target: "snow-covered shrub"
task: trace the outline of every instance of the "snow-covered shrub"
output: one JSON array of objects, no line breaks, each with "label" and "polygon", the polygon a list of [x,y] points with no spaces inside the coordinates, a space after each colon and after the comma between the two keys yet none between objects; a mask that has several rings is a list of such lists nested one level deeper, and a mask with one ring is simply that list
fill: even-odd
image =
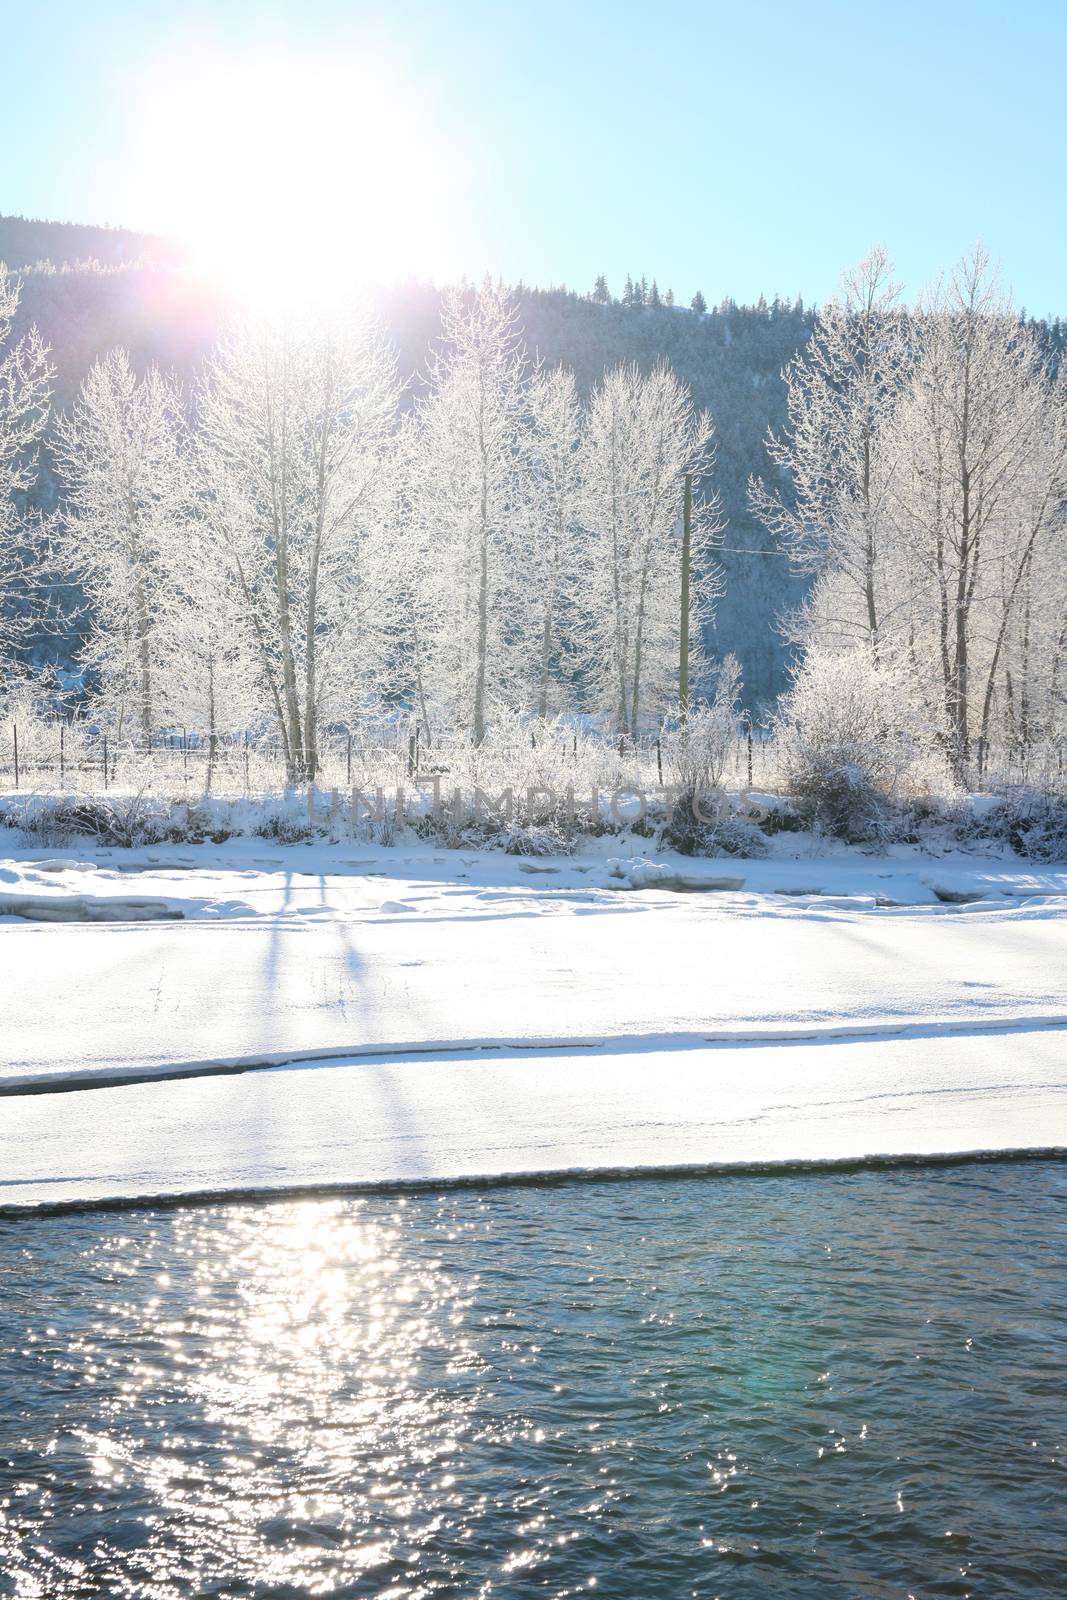
[{"label": "snow-covered shrub", "polygon": [[575,841],[573,834],[569,834],[552,825],[517,826],[507,832],[503,846],[506,854],[518,856],[531,856],[570,855],[574,853]]},{"label": "snow-covered shrub", "polygon": [[50,797],[31,796],[22,804],[8,797],[3,804],[0,818],[6,826],[20,829],[29,842],[49,848],[61,848],[69,844],[74,831],[66,802]]},{"label": "snow-covered shrub", "polygon": [[255,835],[280,844],[292,844],[308,842],[314,835],[315,831],[309,821],[305,810],[281,802],[267,805],[251,830]]},{"label": "snow-covered shrub", "polygon": [[740,668],[732,653],[720,663],[710,700],[692,706],[685,718],[673,719],[664,726],[662,741],[665,777],[678,793],[662,831],[662,842],[680,853],[690,855],[719,853],[744,854],[764,853],[754,829],[747,825],[740,828],[720,787],[737,738],[738,705],[741,687]]},{"label": "snow-covered shrub", "polygon": [[1067,860],[1067,795],[1046,787],[1019,786],[1002,792],[991,805],[972,806],[959,813],[955,833],[964,842],[994,842],[1008,846],[1027,859],[1046,862]]},{"label": "snow-covered shrub", "polygon": [[720,786],[737,737],[738,706],[741,689],[740,669],[735,656],[728,654],[717,669],[713,693],[708,702],[693,705],[685,719],[673,719],[665,724],[662,737],[665,776],[689,798],[696,794],[710,794]]},{"label": "snow-covered shrub", "polygon": [[866,647],[838,652],[812,648],[794,673],[792,684],[780,702],[774,724],[785,782],[804,821],[847,841],[887,841],[909,831],[908,805],[953,792],[953,779],[933,715],[916,687],[914,676],[902,662],[876,661]]},{"label": "snow-covered shrub", "polygon": [[161,842],[168,837],[172,819],[172,807],[170,801],[151,797],[142,792],[109,796],[69,796],[54,798],[29,797],[21,807],[5,805],[5,820],[45,843],[55,843],[75,835],[88,836],[103,844],[129,848],[144,844]]},{"label": "snow-covered shrub", "polygon": [[204,801],[199,803],[175,805],[166,834],[168,841],[176,843],[201,843],[207,841],[218,844],[228,841],[235,833],[232,817],[225,819],[220,806]]},{"label": "snow-covered shrub", "polygon": [[721,793],[716,797],[704,796],[698,801],[699,811],[693,805],[692,797],[684,797],[675,804],[659,835],[659,844],[688,856],[711,856],[723,854],[752,858],[764,857],[767,852],[766,838],[756,822],[733,809],[728,796]]}]

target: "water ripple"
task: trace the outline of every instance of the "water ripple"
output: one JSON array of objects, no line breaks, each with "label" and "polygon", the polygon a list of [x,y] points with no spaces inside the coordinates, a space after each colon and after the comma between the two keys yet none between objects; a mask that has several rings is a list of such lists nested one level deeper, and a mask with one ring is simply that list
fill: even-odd
[{"label": "water ripple", "polygon": [[588,1595],[620,1600],[934,1596],[1057,1597],[1067,1592],[1064,1200],[1067,1168],[1037,1162],[947,1169],[601,1183],[25,1219],[0,1223],[0,1594],[18,1599],[346,1596],[380,1600]]}]

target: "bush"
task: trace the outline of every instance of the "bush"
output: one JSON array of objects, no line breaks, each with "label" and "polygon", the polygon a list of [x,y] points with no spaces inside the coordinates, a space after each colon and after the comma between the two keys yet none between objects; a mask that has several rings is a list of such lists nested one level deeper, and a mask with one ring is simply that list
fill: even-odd
[{"label": "bush", "polygon": [[283,803],[267,809],[253,826],[253,834],[280,844],[296,844],[308,842],[315,836],[315,831],[309,822],[306,813]]},{"label": "bush", "polygon": [[126,848],[161,842],[170,836],[170,803],[162,800],[154,800],[142,793],[109,797],[67,797],[34,799],[17,806],[6,805],[4,809],[5,820],[44,844],[53,845],[62,843],[77,835],[90,837],[103,844]]},{"label": "bush", "polygon": [[737,737],[738,706],[741,689],[740,669],[734,656],[730,654],[724,658],[717,671],[714,693],[708,703],[693,706],[684,722],[673,719],[664,726],[662,742],[665,767],[671,780],[690,801],[694,794],[709,794],[719,788]]},{"label": "bush", "polygon": [[726,795],[702,795],[699,816],[690,799],[684,797],[675,804],[662,829],[660,843],[686,856],[710,856],[725,854],[754,859],[767,855],[766,840],[759,826],[751,819],[739,814],[732,809]]},{"label": "bush", "polygon": [[794,672],[792,684],[780,702],[773,727],[781,749],[783,774],[800,816],[811,825],[848,842],[887,842],[910,831],[909,805],[953,792],[954,784],[934,716],[917,691],[913,674],[900,663],[876,661],[864,647],[839,653],[813,648]]},{"label": "bush", "polygon": [[993,842],[1008,846],[1026,859],[1045,862],[1067,860],[1067,796],[1045,788],[1020,787],[1004,791],[996,803],[978,817],[972,813],[961,816],[956,829],[957,836],[966,843],[978,840]]}]

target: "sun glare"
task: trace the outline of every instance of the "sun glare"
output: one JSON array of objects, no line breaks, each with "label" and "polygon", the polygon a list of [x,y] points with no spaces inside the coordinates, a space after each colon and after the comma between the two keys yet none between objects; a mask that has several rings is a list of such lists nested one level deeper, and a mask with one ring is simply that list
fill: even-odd
[{"label": "sun glare", "polygon": [[414,275],[441,278],[455,271],[454,234],[463,163],[432,118],[423,98],[386,61],[349,50],[332,60],[284,53],[239,56],[198,48],[194,61],[171,59],[153,73],[137,113],[140,206],[155,228],[183,241],[198,272],[250,305],[329,300],[363,284]]}]

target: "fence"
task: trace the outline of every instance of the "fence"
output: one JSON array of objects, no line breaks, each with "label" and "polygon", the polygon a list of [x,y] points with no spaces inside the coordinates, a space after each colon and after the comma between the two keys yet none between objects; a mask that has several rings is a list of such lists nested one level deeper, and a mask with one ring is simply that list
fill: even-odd
[{"label": "fence", "polygon": [[[461,736],[427,749],[416,726],[399,720],[391,725],[330,735],[321,740],[315,784],[319,789],[386,788],[437,781],[444,787],[530,786],[608,792],[629,787],[651,792],[675,781],[669,742],[653,734],[639,741],[611,739],[575,729],[514,728],[476,748]],[[235,732],[211,739],[200,730],[163,729],[146,741],[121,739],[79,723],[54,718],[7,723],[0,731],[0,792],[57,794],[140,793],[189,799],[209,793],[223,798],[258,797],[281,793],[290,787],[282,750],[275,740]],[[723,780],[729,788],[781,789],[779,753],[774,741],[744,726],[725,748]]]},{"label": "fence", "polygon": [[[652,734],[638,741],[611,739],[587,729],[513,722],[477,748],[461,734],[428,749],[415,724],[399,719],[387,724],[328,734],[321,740],[315,786],[321,790],[389,790],[438,782],[442,792],[511,787],[518,793],[537,786],[588,796],[595,789],[604,796],[628,788],[650,794],[677,781],[677,741]],[[278,741],[241,732],[219,735],[213,742],[200,730],[161,729],[148,741],[120,739],[75,721],[33,718],[0,725],[0,793],[82,794],[137,793],[190,801],[208,793],[223,798],[262,798],[292,789]],[[989,791],[1027,786],[1062,793],[1067,785],[1067,750],[1061,741],[986,752],[982,770],[970,773],[970,788]],[[785,785],[780,748],[774,739],[743,721],[723,751],[723,782],[728,789],[783,793]]]}]

